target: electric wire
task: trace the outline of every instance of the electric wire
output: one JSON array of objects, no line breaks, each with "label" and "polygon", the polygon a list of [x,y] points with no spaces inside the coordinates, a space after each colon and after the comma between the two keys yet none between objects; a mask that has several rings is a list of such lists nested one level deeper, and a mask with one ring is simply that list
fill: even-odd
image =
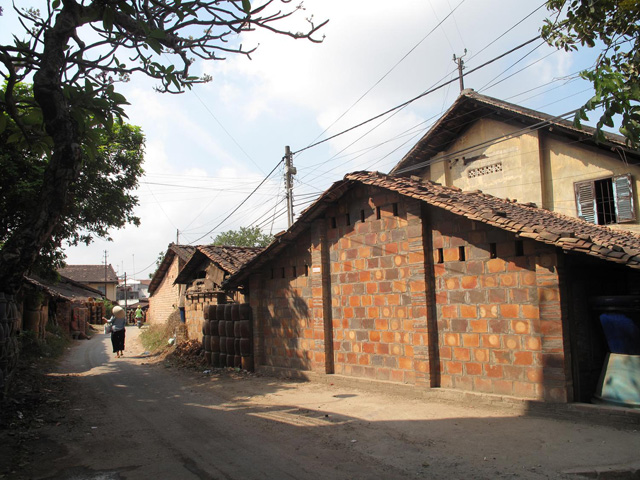
[{"label": "electric wire", "polygon": [[[314,142],[324,134],[347,114],[377,86],[396,68],[421,44],[439,28],[466,0],[462,0],[459,4],[434,27],[416,44],[404,55],[377,81],[349,107],[335,120],[318,135],[312,142]],[[303,151],[304,149],[293,153],[294,155]],[[306,148],[312,148],[310,146]]]},{"label": "electric wire", "polygon": [[286,159],[283,157],[269,173],[264,179],[244,200],[234,209],[217,225],[208,232],[191,243],[193,244],[199,241],[214,231],[233,215],[240,208],[250,199],[253,195],[267,180],[276,170],[280,165]]},{"label": "electric wire", "polygon": [[[373,117],[327,138],[307,146],[292,153],[295,155],[352,131],[371,122],[407,106],[408,105],[436,91],[457,80],[457,78],[455,78],[426,91],[417,96]],[[490,60],[467,72],[467,75],[487,66],[512,53],[539,39],[539,35],[529,40]]]}]

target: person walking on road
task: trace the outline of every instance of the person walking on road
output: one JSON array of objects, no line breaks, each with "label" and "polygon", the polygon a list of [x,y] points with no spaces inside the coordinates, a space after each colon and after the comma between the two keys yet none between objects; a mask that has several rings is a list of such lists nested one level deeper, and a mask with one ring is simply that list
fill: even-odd
[{"label": "person walking on road", "polygon": [[[112,310],[112,315],[108,322],[111,326],[111,340],[113,348],[113,353],[115,353],[117,358],[122,357],[125,346],[125,324],[126,326],[125,312],[123,308],[115,305]],[[103,320],[107,320],[103,316]]]},{"label": "person walking on road", "polygon": [[140,306],[138,306],[136,310],[134,315],[136,322],[137,326],[140,327],[143,321],[143,314],[142,310]]}]

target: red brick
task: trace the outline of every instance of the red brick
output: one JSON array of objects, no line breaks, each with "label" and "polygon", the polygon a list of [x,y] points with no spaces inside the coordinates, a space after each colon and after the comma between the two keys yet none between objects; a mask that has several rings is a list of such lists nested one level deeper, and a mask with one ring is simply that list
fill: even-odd
[{"label": "red brick", "polygon": [[519,334],[526,334],[530,333],[530,326],[529,322],[525,321],[512,321],[511,324],[511,330],[516,333]]},{"label": "red brick", "polygon": [[485,365],[485,368],[486,376],[490,378],[501,378],[503,374],[502,366],[498,365]]},{"label": "red brick", "polygon": [[380,340],[380,332],[375,330],[372,330],[368,332],[369,334],[369,340],[372,342],[379,342]]},{"label": "red brick", "polygon": [[482,285],[486,288],[492,288],[497,287],[498,283],[498,278],[495,276],[488,276],[486,275],[481,277],[481,281]]},{"label": "red brick", "polygon": [[447,278],[445,282],[445,285],[448,290],[458,290],[460,287],[460,283],[459,278],[455,277],[453,278]]},{"label": "red brick", "polygon": [[478,283],[478,277],[476,276],[464,276],[462,279],[462,288],[465,289],[473,289],[477,287]]},{"label": "red brick", "polygon": [[446,362],[446,372],[452,375],[461,374],[463,365],[461,362],[448,361],[450,362]]},{"label": "red brick", "polygon": [[522,275],[521,276],[521,281],[523,286],[535,286],[536,284],[536,274],[534,273],[529,272]]},{"label": "red brick", "polygon": [[540,368],[529,368],[525,370],[526,376],[529,381],[535,383],[540,384],[543,382],[544,378],[544,374],[542,369]]},{"label": "red brick", "polygon": [[398,367],[401,369],[405,370],[409,370],[413,369],[413,361],[411,358],[407,357],[399,357],[398,360]]},{"label": "red brick", "polygon": [[492,335],[482,335],[482,344],[484,347],[495,348],[499,348],[501,344],[501,340],[500,335],[494,334],[490,334]]},{"label": "red brick", "polygon": [[460,305],[460,316],[464,318],[477,318],[477,307],[474,305]]},{"label": "red brick", "polygon": [[453,352],[454,359],[462,361],[467,362],[471,359],[470,350],[467,348],[455,348],[454,347]]},{"label": "red brick", "polygon": [[389,354],[389,345],[385,343],[377,343],[376,346],[376,353],[380,355],[385,355]]},{"label": "red brick", "polygon": [[389,326],[389,321],[386,319],[379,319],[379,318],[375,320],[375,328],[378,330],[388,330]]},{"label": "red brick", "polygon": [[479,341],[480,338],[478,334],[462,334],[462,344],[466,347],[478,347],[480,342]]},{"label": "red brick", "polygon": [[522,308],[523,317],[526,318],[531,319],[535,319],[540,318],[540,315],[539,308],[535,306],[531,305],[523,305]]},{"label": "red brick", "polygon": [[520,350],[521,348],[521,338],[520,336],[512,335],[508,335],[503,338],[503,342],[504,346],[511,350]]},{"label": "red brick", "polygon": [[469,323],[473,332],[483,333],[488,331],[487,326],[487,320],[470,320]]},{"label": "red brick", "polygon": [[513,273],[509,273],[511,274],[506,274],[500,275],[499,279],[500,285],[504,287],[508,287],[508,288],[517,286],[517,275]]},{"label": "red brick", "polygon": [[442,316],[446,318],[451,318],[458,317],[458,309],[456,305],[444,305],[441,307],[442,311]]},{"label": "red brick", "polygon": [[474,359],[478,362],[484,363],[489,361],[490,359],[489,350],[485,349],[474,349],[473,351],[473,355]]},{"label": "red brick", "polygon": [[458,334],[445,334],[445,344],[449,346],[459,346],[460,344],[460,338]]},{"label": "red brick", "polygon": [[469,362],[465,364],[466,375],[481,375],[482,373],[482,365],[478,363],[470,362]]},{"label": "red brick", "polygon": [[480,317],[485,318],[494,318],[498,316],[498,306],[496,305],[481,305],[479,311]]},{"label": "red brick", "polygon": [[533,364],[533,356],[532,352],[528,352],[524,351],[525,352],[514,352],[514,364],[517,365],[522,365],[529,366]]},{"label": "red brick", "polygon": [[383,330],[381,340],[382,338],[382,342],[387,343],[392,343],[394,339],[394,336],[393,332],[384,331]]},{"label": "red brick", "polygon": [[510,365],[512,362],[512,357],[511,352],[503,350],[496,350],[492,352],[492,358],[494,363],[504,365]]},{"label": "red brick", "polygon": [[500,305],[500,313],[502,317],[509,318],[518,318],[519,316],[519,305],[507,304],[502,304],[504,305]]},{"label": "red brick", "polygon": [[426,289],[426,285],[425,281],[411,281],[410,284],[410,291],[413,292],[424,292]]},{"label": "red brick", "polygon": [[556,320],[551,321],[543,320],[541,323],[541,333],[545,336],[562,336],[562,325],[560,321],[554,321]]},{"label": "red brick", "polygon": [[475,391],[488,393],[493,391],[492,387],[492,383],[491,380],[489,380],[483,377],[477,377],[472,380],[474,381],[473,382],[474,389]]},{"label": "red brick", "polygon": [[487,269],[489,273],[493,273],[504,272],[506,268],[506,265],[504,260],[500,259],[492,259],[487,262]]},{"label": "red brick", "polygon": [[458,248],[445,248],[443,251],[443,258],[445,262],[459,261],[459,252]]}]

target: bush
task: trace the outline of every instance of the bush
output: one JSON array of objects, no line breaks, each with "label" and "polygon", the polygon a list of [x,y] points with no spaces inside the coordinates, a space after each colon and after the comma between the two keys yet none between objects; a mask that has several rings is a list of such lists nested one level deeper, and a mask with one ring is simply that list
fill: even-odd
[{"label": "bush", "polygon": [[60,357],[71,342],[71,337],[60,327],[56,325],[47,324],[44,340],[38,339],[36,333],[32,331],[22,331],[18,336],[20,355],[20,361],[30,362],[40,358],[56,358]]},{"label": "bush", "polygon": [[142,331],[140,335],[141,342],[145,349],[151,352],[155,352],[168,346],[168,342],[170,338],[177,338],[183,327],[178,312],[174,312],[170,316],[165,324],[161,325],[151,325]]}]

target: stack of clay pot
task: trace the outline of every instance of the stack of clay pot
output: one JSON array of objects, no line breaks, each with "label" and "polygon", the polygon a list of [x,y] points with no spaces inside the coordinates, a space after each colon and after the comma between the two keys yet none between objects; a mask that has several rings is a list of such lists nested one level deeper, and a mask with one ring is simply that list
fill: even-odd
[{"label": "stack of clay pot", "polygon": [[215,367],[235,367],[253,371],[253,360],[251,326],[251,308],[249,304],[223,304],[221,305],[209,305],[205,310],[205,321],[203,325],[203,344],[205,352],[205,359],[208,365]]}]

